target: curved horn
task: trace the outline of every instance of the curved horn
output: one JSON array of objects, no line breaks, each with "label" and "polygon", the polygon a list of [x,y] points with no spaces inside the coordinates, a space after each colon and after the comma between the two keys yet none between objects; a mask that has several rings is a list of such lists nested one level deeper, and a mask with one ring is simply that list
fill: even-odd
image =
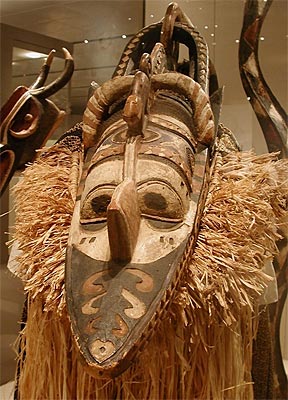
[{"label": "curved horn", "polygon": [[59,77],[48,85],[44,87],[31,90],[31,94],[37,97],[42,98],[47,98],[58,91],[63,87],[65,86],[72,76],[74,69],[74,62],[72,57],[67,49],[63,48],[62,49],[65,56],[65,67],[60,77]]},{"label": "curved horn", "polygon": [[[215,135],[215,130],[213,113],[209,102],[209,98],[199,84],[192,79],[176,72],[174,73],[166,73],[153,76],[151,84],[154,90],[172,90],[188,98],[194,113],[194,120],[198,141],[206,145],[213,143]],[[89,100],[83,116],[83,138],[84,146],[86,150],[96,144],[99,138],[97,136],[97,129],[102,120],[103,115],[108,109],[111,104],[130,91],[134,76],[128,76],[116,77],[106,82],[100,87],[96,89],[93,95]]]},{"label": "curved horn", "polygon": [[52,49],[54,50],[51,50],[44,64],[42,66],[39,75],[36,80],[29,88],[31,90],[37,89],[43,86],[47,78],[50,68],[52,62],[54,57],[54,55],[56,52],[56,50]]},{"label": "curved horn", "polygon": [[186,24],[189,26],[193,27],[193,25],[187,16],[183,13],[181,9],[177,3],[171,2],[173,3],[170,3],[166,11],[165,18],[164,16],[160,37],[160,41],[164,46],[166,51],[169,46],[170,48],[173,32],[174,26],[176,21]]},{"label": "curved horn", "polygon": [[198,141],[206,145],[209,145],[213,143],[215,135],[215,130],[213,113],[210,105],[208,96],[197,82],[190,78],[176,72],[171,73],[166,73],[153,76],[151,84],[154,90],[171,90],[185,96],[190,102],[193,112],[193,117]]},{"label": "curved horn", "polygon": [[263,3],[253,0],[247,0],[245,6],[243,24],[239,46],[239,66],[242,83],[246,93],[250,98],[250,102],[262,129],[267,145],[269,152],[280,151],[280,158],[284,158],[288,156],[287,136],[287,115],[271,91],[264,78],[259,64],[258,51],[259,36],[263,22],[272,2],[271,0]]},{"label": "curved horn", "polygon": [[107,111],[109,106],[118,99],[130,91],[134,76],[120,76],[112,79],[106,82],[101,86],[96,89],[93,95],[89,100],[86,107],[83,118],[83,141],[85,150],[86,150],[96,144],[98,140],[97,133],[97,129],[102,119],[104,112]]}]

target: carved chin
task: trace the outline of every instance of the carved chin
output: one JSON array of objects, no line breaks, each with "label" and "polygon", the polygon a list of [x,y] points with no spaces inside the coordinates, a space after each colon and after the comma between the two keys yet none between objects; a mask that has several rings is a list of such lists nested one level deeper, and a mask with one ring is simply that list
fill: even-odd
[{"label": "carved chin", "polygon": [[73,330],[79,350],[89,366],[98,371],[108,370],[113,375],[117,371],[125,369],[129,364],[135,345],[139,346],[143,334],[148,335],[148,326],[175,275],[175,271],[182,257],[186,242],[186,239],[182,244],[165,256],[153,262],[144,264],[130,262],[121,264],[110,261],[98,261],[83,253],[74,246],[68,248],[66,267],[66,282],[67,302]]}]

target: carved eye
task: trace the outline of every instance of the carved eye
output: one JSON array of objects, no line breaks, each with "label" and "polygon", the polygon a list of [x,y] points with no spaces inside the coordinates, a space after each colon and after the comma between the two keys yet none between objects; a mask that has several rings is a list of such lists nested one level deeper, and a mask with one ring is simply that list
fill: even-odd
[{"label": "carved eye", "polygon": [[25,103],[18,112],[14,118],[9,128],[10,134],[18,139],[25,138],[33,134],[36,130],[39,124],[40,117],[42,113],[42,108],[40,103],[34,98],[29,98]]},{"label": "carved eye", "polygon": [[142,215],[153,218],[159,220],[171,222],[181,222],[184,217],[184,207],[181,198],[171,186],[164,182],[146,182],[141,185],[138,189],[139,204]]},{"label": "carved eye", "polygon": [[109,204],[111,200],[111,196],[110,196],[107,194],[103,194],[92,198],[91,202],[91,206],[95,214],[95,215],[104,216],[105,216],[108,205]]},{"label": "carved eye", "polygon": [[144,194],[143,199],[145,207],[150,210],[156,210],[161,211],[166,210],[168,205],[166,200],[164,196],[163,198],[163,195],[155,192],[149,192]]},{"label": "carved eye", "polygon": [[80,218],[80,222],[84,224],[90,223],[101,222],[105,221],[107,217],[107,208],[111,200],[112,195],[116,187],[106,186],[105,187],[97,188],[90,192],[86,197],[83,202],[81,207]]}]

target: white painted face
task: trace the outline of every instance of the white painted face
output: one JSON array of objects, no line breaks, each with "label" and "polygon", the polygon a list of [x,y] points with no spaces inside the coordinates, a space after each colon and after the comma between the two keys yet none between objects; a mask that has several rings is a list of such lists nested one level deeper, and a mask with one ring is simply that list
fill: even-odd
[{"label": "white painted face", "polygon": [[[191,231],[197,206],[191,197],[191,188],[187,171],[191,174],[191,159],[187,161],[187,153],[192,157],[192,150],[185,139],[178,136],[173,148],[169,135],[152,133],[152,126],[148,130],[148,138],[142,139],[137,148],[137,153],[133,160],[133,171],[131,176],[135,184],[138,208],[140,215],[139,231],[130,263],[151,263],[168,254],[179,246],[187,237]],[[93,259],[100,261],[107,261],[111,259],[110,243],[108,237],[107,208],[116,189],[126,177],[127,171],[127,147],[122,155],[123,144],[119,138],[119,123],[115,123],[114,129],[117,133],[113,133],[113,127],[109,129],[111,135],[98,149],[92,161],[85,183],[81,198],[76,204],[70,238],[73,238],[73,245],[79,250]],[[183,151],[184,157],[176,153],[179,149]],[[107,157],[99,158],[100,153],[108,155]],[[182,166],[176,164],[177,160]]]}]

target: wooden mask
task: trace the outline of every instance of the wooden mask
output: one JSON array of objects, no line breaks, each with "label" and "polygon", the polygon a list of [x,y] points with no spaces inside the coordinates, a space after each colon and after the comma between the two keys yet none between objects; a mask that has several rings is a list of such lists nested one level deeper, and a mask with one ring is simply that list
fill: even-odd
[{"label": "wooden mask", "polygon": [[169,58],[164,43],[155,43],[151,52],[142,54],[136,71],[130,75],[116,76],[97,89],[89,101],[84,115],[83,126],[86,155],[69,236],[66,269],[67,303],[76,344],[92,374],[116,376],[130,366],[138,350],[142,348],[163,316],[173,296],[175,288],[187,265],[187,254],[192,254],[207,190],[207,175],[210,163],[210,148],[213,143],[215,130],[214,119],[207,93],[193,78],[169,68]]},{"label": "wooden mask", "polygon": [[1,139],[0,148],[0,168],[1,172],[0,187],[0,193],[3,193],[14,173],[18,169],[24,168],[25,164],[34,160],[36,155],[36,150],[42,147],[62,121],[66,113],[60,110],[53,102],[47,98],[61,89],[70,79],[73,73],[74,67],[74,62],[69,52],[63,48],[65,59],[65,67],[60,77],[46,86],[43,86],[48,75],[55,51],[51,51],[46,61],[43,65],[39,75],[35,82],[28,88],[23,86],[17,87],[8,100],[1,109],[0,118],[0,135]]}]

